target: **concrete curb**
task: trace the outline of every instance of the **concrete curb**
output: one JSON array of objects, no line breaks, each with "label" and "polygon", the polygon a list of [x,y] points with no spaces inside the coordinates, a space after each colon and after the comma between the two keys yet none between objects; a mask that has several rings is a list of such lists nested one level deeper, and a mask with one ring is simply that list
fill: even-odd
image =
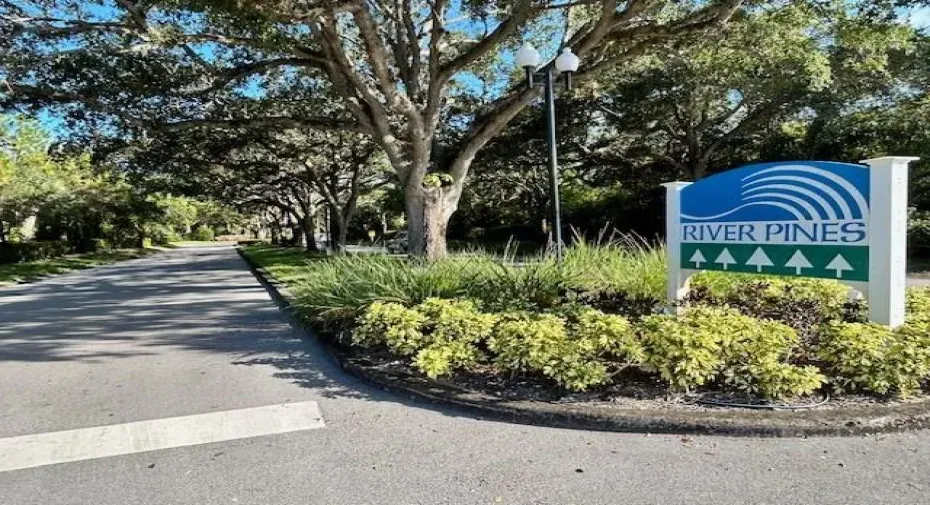
[{"label": "concrete curb", "polygon": [[466,410],[482,417],[509,422],[561,428],[624,432],[693,434],[768,437],[850,436],[906,431],[930,427],[930,400],[892,405],[879,405],[818,410],[784,411],[765,411],[730,409],[698,411],[693,410],[627,409],[562,404],[534,401],[509,400],[428,379],[420,376],[384,370],[362,358],[352,356],[317,336],[293,314],[291,303],[292,297],[284,285],[237,248],[238,252],[275,301],[313,338],[329,351],[343,370],[371,384],[388,391]]}]

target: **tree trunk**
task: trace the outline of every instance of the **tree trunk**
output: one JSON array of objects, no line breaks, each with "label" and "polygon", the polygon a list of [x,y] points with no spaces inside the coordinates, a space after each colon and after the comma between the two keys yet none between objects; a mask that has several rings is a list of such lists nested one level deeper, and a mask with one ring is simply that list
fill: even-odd
[{"label": "tree trunk", "polygon": [[692,181],[696,181],[702,178],[706,175],[707,171],[707,163],[702,156],[696,159],[689,160],[689,169]]},{"label": "tree trunk", "polygon": [[271,243],[277,245],[281,244],[281,226],[276,222],[272,222],[269,227],[270,229]]},{"label": "tree trunk", "polygon": [[303,247],[305,244],[305,236],[303,232],[302,225],[298,222],[292,222],[291,226],[290,224],[291,234],[290,245],[294,247]]},{"label": "tree trunk", "polygon": [[306,250],[309,252],[318,252],[319,250],[315,237],[315,224],[314,213],[307,211],[301,221],[302,225],[302,230],[305,240]]},{"label": "tree trunk", "polygon": [[439,259],[447,255],[447,242],[446,233],[449,220],[456,209],[461,193],[457,187],[444,187],[442,188],[423,188],[415,190],[408,189],[405,195],[405,204],[408,221],[408,249],[410,254],[416,256],[423,256],[430,260]]},{"label": "tree trunk", "polygon": [[333,250],[338,253],[344,253],[346,248],[347,242],[348,223],[342,216],[342,214],[336,211],[331,211],[330,215],[333,232],[331,233],[333,240]]}]

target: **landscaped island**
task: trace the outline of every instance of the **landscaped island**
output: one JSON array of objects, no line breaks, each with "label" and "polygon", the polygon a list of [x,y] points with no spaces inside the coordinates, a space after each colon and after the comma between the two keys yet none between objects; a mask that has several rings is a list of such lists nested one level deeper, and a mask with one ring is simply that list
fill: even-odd
[{"label": "landscaped island", "polygon": [[474,254],[427,262],[375,255],[308,257],[303,251],[265,246],[248,247],[244,253],[288,287],[299,315],[328,340],[376,362],[421,373],[428,377],[514,398],[603,400],[613,397],[709,397],[756,403],[783,400],[814,404],[826,395],[853,394],[868,401],[915,396],[926,392],[930,369],[930,290],[912,288],[908,293],[908,323],[894,331],[866,322],[864,302],[848,302],[848,288],[834,281],[709,273],[695,276],[683,316],[668,315],[662,300],[665,279],[664,250],[628,241],[597,245],[580,242],[568,249],[562,265],[544,256],[521,259]]}]

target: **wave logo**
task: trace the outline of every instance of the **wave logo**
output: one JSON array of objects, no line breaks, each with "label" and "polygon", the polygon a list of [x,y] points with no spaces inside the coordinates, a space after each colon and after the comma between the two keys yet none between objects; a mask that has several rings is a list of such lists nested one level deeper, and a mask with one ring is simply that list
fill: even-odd
[{"label": "wave logo", "polygon": [[752,165],[710,177],[685,188],[682,193],[682,220],[687,222],[837,221],[867,220],[869,213],[869,188],[868,169],[861,165],[827,162],[815,162],[808,164],[770,164]]}]

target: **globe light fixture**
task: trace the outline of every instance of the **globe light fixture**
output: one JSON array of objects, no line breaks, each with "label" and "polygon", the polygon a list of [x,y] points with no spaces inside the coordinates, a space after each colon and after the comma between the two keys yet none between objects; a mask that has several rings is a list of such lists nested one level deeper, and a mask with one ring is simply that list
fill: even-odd
[{"label": "globe light fixture", "polygon": [[532,87],[534,74],[540,62],[540,54],[531,44],[527,42],[518,51],[516,55],[516,62],[518,66],[524,68],[525,70],[528,86]]},{"label": "globe light fixture", "polygon": [[539,66],[540,60],[540,54],[531,44],[527,42],[520,48],[516,54],[516,62],[519,67],[528,68],[534,70]]},{"label": "globe light fixture", "polygon": [[572,89],[572,74],[578,70],[580,62],[579,58],[574,54],[572,52],[570,48],[566,47],[562,52],[555,60],[555,67],[557,71],[565,75],[565,83],[566,89]]},{"label": "globe light fixture", "polygon": [[566,46],[556,59],[537,71],[540,63],[540,54],[530,43],[525,43],[516,53],[515,60],[517,65],[525,69],[528,88],[532,88],[538,84],[544,88],[545,94],[545,106],[547,122],[547,136],[549,151],[548,161],[550,180],[550,193],[553,213],[552,236],[557,259],[561,262],[563,255],[563,245],[561,231],[561,219],[559,189],[559,179],[557,161],[557,148],[554,91],[556,81],[554,74],[563,74],[565,78],[565,87],[571,90],[572,82],[572,75],[579,69],[580,59]]}]

